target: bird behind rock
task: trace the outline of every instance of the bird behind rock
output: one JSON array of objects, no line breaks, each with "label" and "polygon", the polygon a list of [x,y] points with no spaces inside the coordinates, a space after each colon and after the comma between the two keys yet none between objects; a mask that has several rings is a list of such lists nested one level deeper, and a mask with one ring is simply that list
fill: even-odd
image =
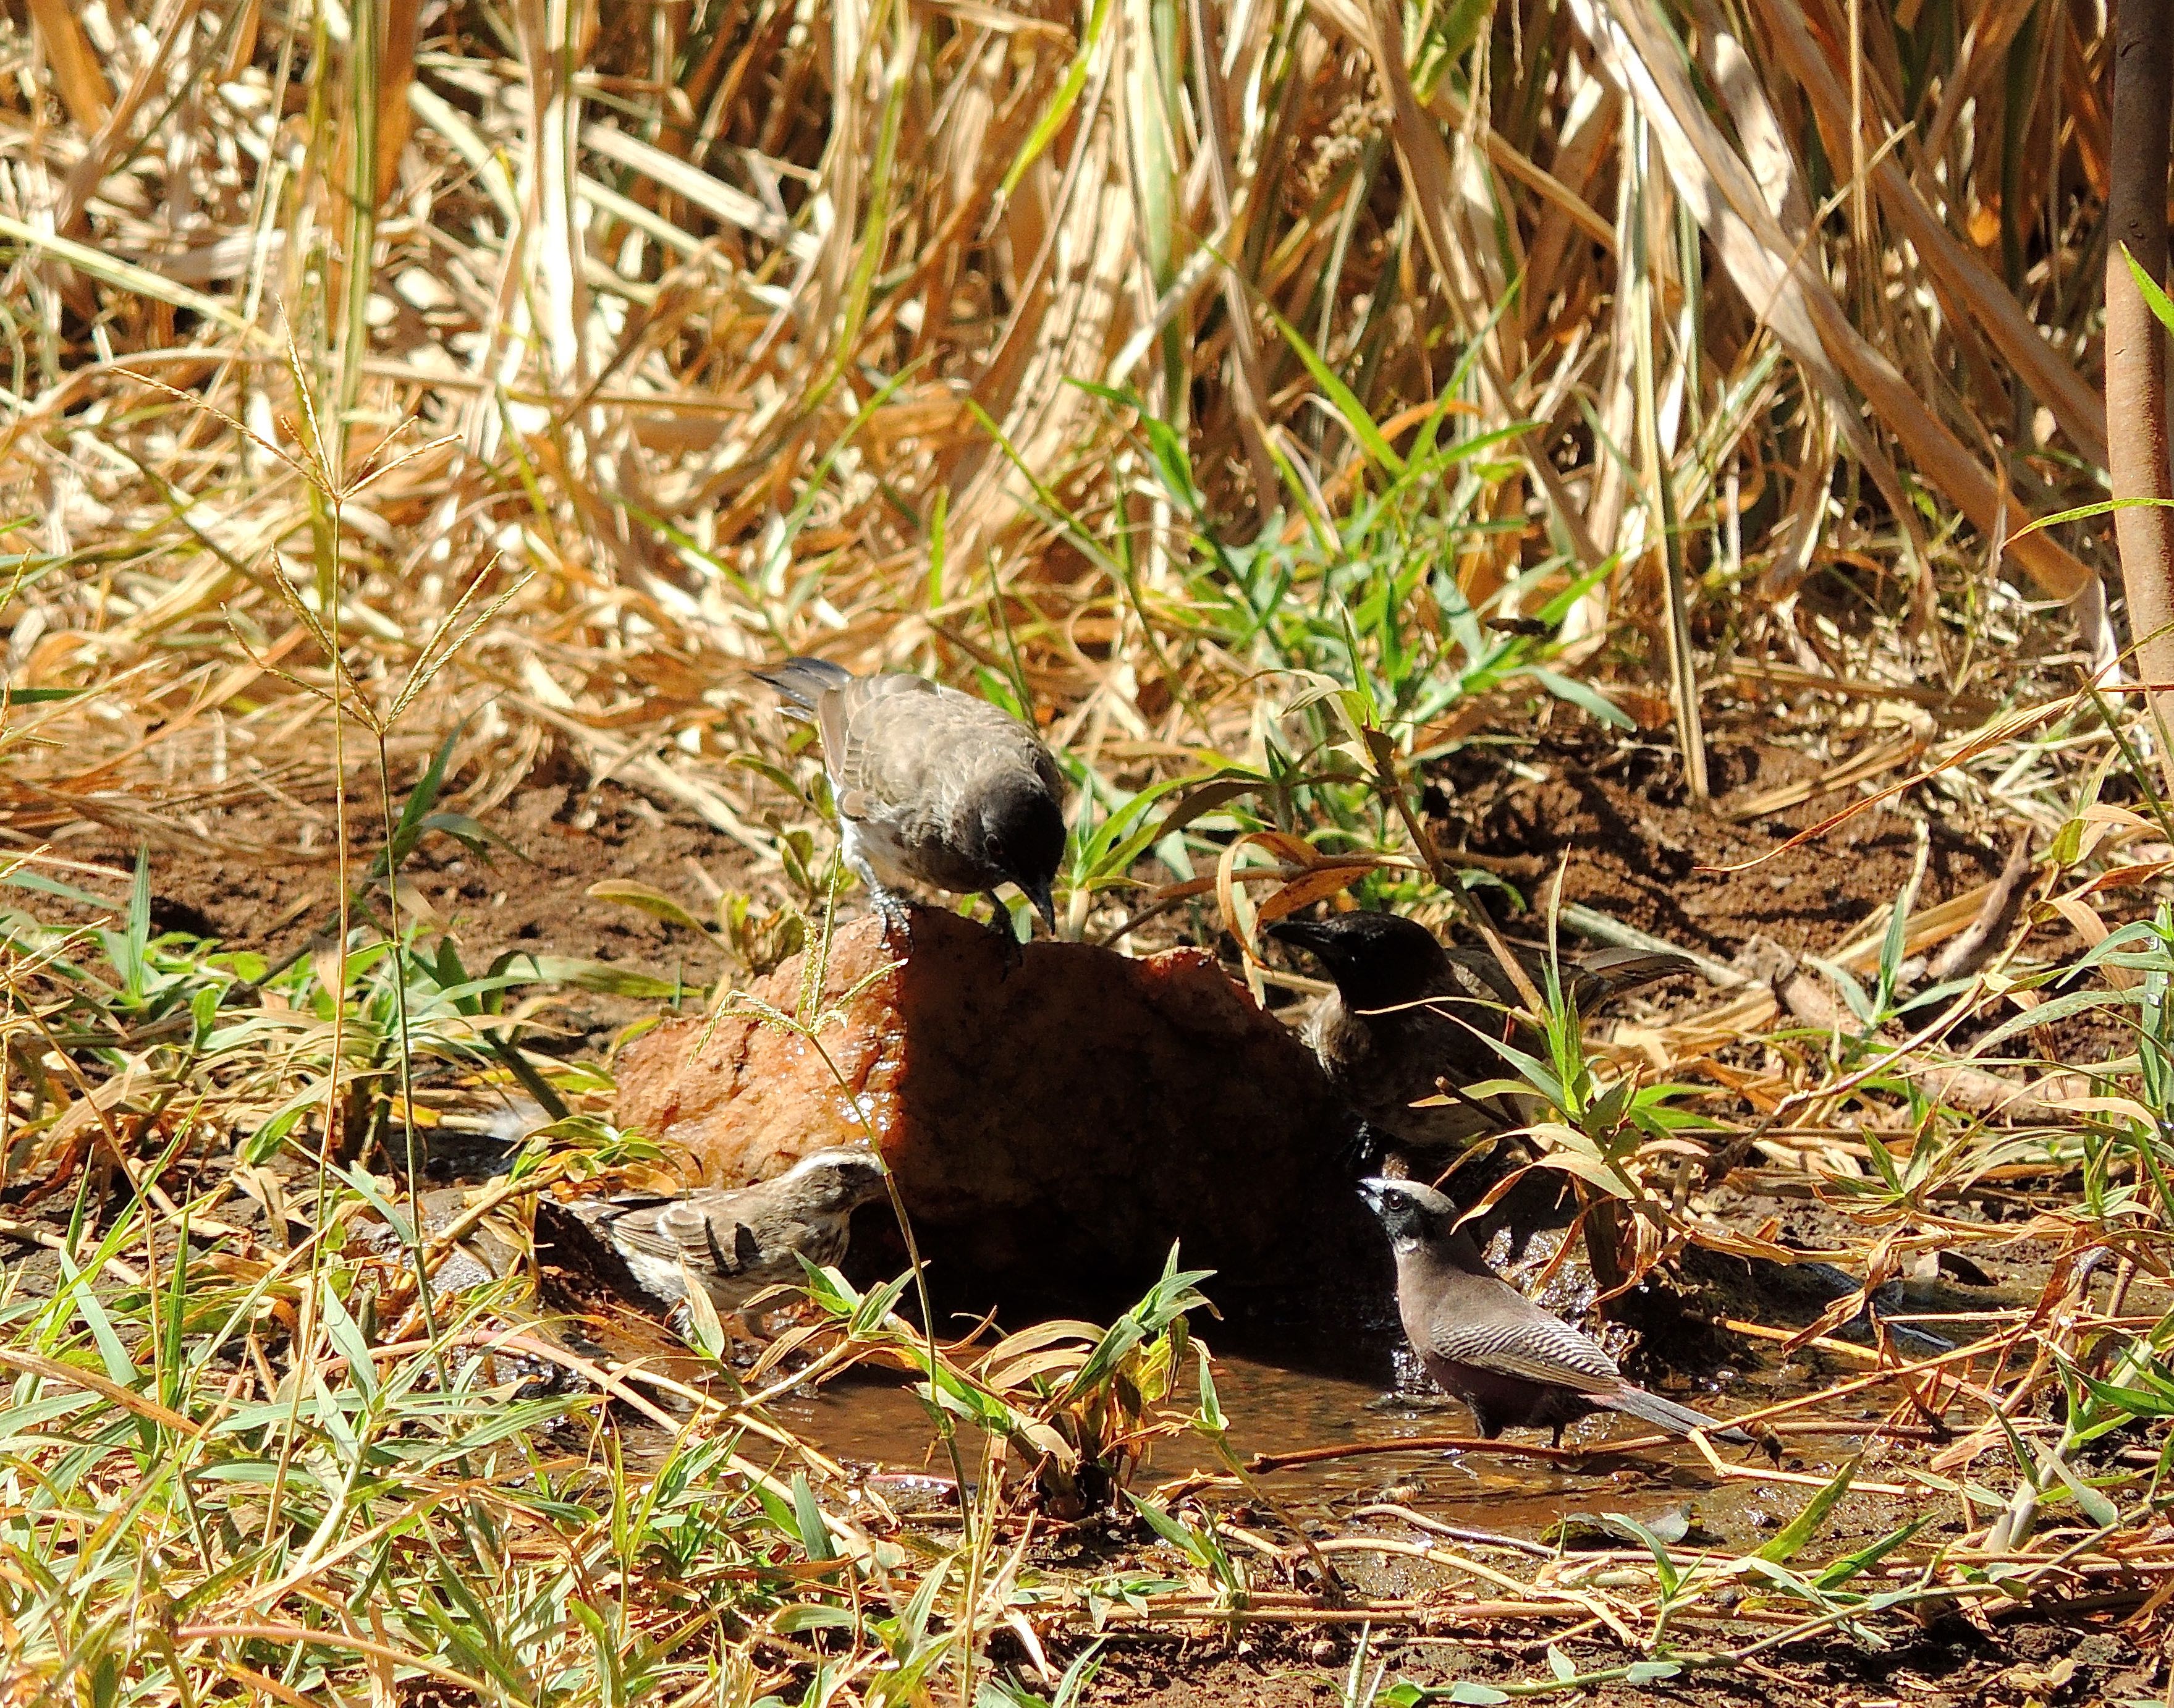
[{"label": "bird behind rock", "polygon": [[[1532,1100],[1518,1099],[1507,1109],[1457,1098],[1414,1109],[1418,1100],[1438,1096],[1438,1079],[1456,1089],[1505,1075],[1510,1066],[1487,1040],[1492,1037],[1544,1053],[1544,1040],[1508,1015],[1522,1000],[1493,956],[1447,949],[1424,925],[1393,914],[1356,911],[1315,921],[1285,919],[1268,926],[1268,935],[1318,957],[1337,986],[1316,1005],[1306,1035],[1333,1086],[1371,1126],[1409,1147],[1434,1149],[1464,1145],[1487,1132],[1521,1126],[1539,1112]],[[1571,965],[1566,993],[1582,1015],[1633,988],[1692,970],[1692,962],[1672,954],[1608,949]],[[1529,968],[1541,983],[1543,963]]]},{"label": "bird behind rock", "polygon": [[699,1284],[721,1312],[745,1312],[749,1301],[767,1288],[802,1279],[801,1257],[818,1266],[836,1265],[846,1255],[852,1211],[885,1195],[883,1165],[868,1149],[844,1147],[814,1152],[772,1180],[739,1188],[703,1188],[677,1196],[633,1195],[570,1203],[565,1208],[615,1251],[642,1287],[660,1300],[678,1304],[687,1298],[690,1279]]},{"label": "bird behind rock", "polygon": [[1626,1413],[1677,1435],[1708,1431],[1718,1440],[1748,1445],[1749,1435],[1626,1381],[1612,1358],[1587,1336],[1538,1306],[1489,1268],[1471,1236],[1457,1225],[1458,1208],[1446,1195],[1414,1181],[1374,1178],[1360,1182],[1360,1193],[1389,1235],[1395,1255],[1399,1312],[1407,1336],[1430,1376],[1470,1408],[1479,1435],[1491,1440],[1507,1427],[1549,1427],[1558,1446],[1565,1425],[1601,1408]]},{"label": "bird behind rock", "polygon": [[1006,932],[1010,916],[995,893],[1004,882],[1017,886],[1055,932],[1052,888],[1064,853],[1063,781],[1051,752],[1027,726],[988,702],[908,673],[857,677],[828,661],[797,657],[758,676],[785,695],[795,714],[816,723],[842,831],[845,857],[888,922],[903,922],[901,889],[918,884],[955,893],[987,895]]}]

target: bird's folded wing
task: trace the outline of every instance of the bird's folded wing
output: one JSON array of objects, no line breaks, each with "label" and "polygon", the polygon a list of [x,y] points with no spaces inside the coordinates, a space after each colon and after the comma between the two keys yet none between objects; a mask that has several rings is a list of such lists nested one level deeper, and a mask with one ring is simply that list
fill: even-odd
[{"label": "bird's folded wing", "polygon": [[1523,1000],[1508,976],[1491,954],[1457,949],[1447,952],[1447,978],[1441,989],[1430,993],[1433,999],[1474,1024],[1485,1025],[1484,1008],[1521,1008]]},{"label": "bird's folded wing", "polygon": [[1430,1327],[1431,1350],[1446,1361],[1523,1380],[1582,1390],[1587,1384],[1602,1392],[1620,1384],[1621,1377],[1614,1360],[1585,1334],[1532,1306],[1527,1311],[1495,1315],[1484,1309],[1459,1311],[1453,1318],[1438,1315]]},{"label": "bird's folded wing", "polygon": [[824,695],[818,711],[825,763],[841,813],[849,819],[867,819],[913,800],[922,792],[930,770],[959,738],[959,715],[950,701],[967,697],[944,694],[936,684],[917,676],[894,674],[856,678]]},{"label": "bird's folded wing", "polygon": [[559,1206],[590,1227],[615,1231],[630,1217],[641,1219],[641,1213],[671,1202],[668,1197],[652,1192],[625,1192],[606,1197],[568,1200]]},{"label": "bird's folded wing", "polygon": [[623,1219],[613,1230],[622,1244],[642,1253],[684,1262],[698,1271],[732,1276],[745,1267],[746,1247],[754,1240],[752,1232],[736,1216],[705,1208],[691,1200],[674,1200],[650,1213]]}]

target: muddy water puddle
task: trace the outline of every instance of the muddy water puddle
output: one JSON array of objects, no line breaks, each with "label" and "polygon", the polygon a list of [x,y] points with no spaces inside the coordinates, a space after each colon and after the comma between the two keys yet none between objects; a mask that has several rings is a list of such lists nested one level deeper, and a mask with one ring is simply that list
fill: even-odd
[{"label": "muddy water puddle", "polygon": [[[1578,1462],[1421,1447],[1290,1464],[1259,1473],[1257,1486],[1280,1517],[1315,1529],[1367,1521],[1368,1509],[1393,1504],[1445,1525],[1534,1540],[1567,1520],[1571,1544],[1625,1545],[1627,1538],[1601,1532],[1602,1515],[1621,1514],[1693,1547],[1706,1542],[1751,1547],[1801,1507],[1813,1489],[1722,1482],[1690,1443],[1613,1454],[1606,1442],[1650,1434],[1633,1420],[1598,1415],[1568,1433],[1565,1445],[1587,1450]],[[1460,1405],[1385,1395],[1378,1386],[1344,1377],[1284,1368],[1250,1357],[1218,1354],[1214,1365],[1219,1396],[1240,1458],[1470,1435],[1469,1416]],[[876,1473],[878,1485],[906,1499],[894,1504],[935,1509],[950,1505],[951,1467],[922,1405],[903,1378],[873,1372],[850,1374],[812,1395],[795,1395],[772,1406],[777,1419],[841,1462]],[[1207,1443],[1182,1434],[1156,1440],[1137,1482],[1141,1489],[1222,1467]],[[1859,1444],[1853,1436],[1823,1436],[1783,1462],[1793,1470],[1817,1475],[1836,1468]],[[1718,1408],[1743,1409],[1779,1396],[1765,1383],[1739,1382]],[[1876,1524],[1890,1502],[1852,1497],[1861,1524]],[[1722,1449],[1725,1459],[1766,1463],[1756,1449]],[[970,1475],[979,1461],[978,1440],[961,1442]],[[1511,1439],[1544,1444],[1545,1435],[1525,1431]]]},{"label": "muddy water puddle", "polygon": [[[1677,1441],[1612,1452],[1609,1440],[1652,1440],[1651,1430],[1632,1419],[1596,1413],[1566,1434],[1577,1457],[1396,1444],[1472,1435],[1470,1413],[1448,1398],[1389,1391],[1400,1337],[1362,1325],[1339,1337],[1251,1334],[1225,1322],[1213,1362],[1218,1395],[1241,1463],[1260,1455],[1286,1461],[1315,1450],[1380,1450],[1287,1462],[1257,1473],[1256,1489],[1209,1496],[1212,1505],[1268,1508],[1279,1523],[1345,1532],[1398,1521],[1367,1509],[1395,1505],[1441,1525],[1538,1543],[1568,1520],[1567,1546],[1634,1546],[1625,1532],[1598,1523],[1607,1515],[1623,1515],[1685,1546],[1754,1550],[1802,1510],[1820,1484],[1863,1448],[1892,1394],[1854,1388],[1793,1414],[1785,1433],[1784,1483],[1722,1478],[1692,1443]],[[907,1376],[871,1367],[842,1372],[815,1391],[790,1390],[770,1403],[776,1420],[855,1473],[902,1516],[942,1523],[955,1507],[952,1463]],[[1711,1388],[1674,1391],[1673,1397],[1722,1419],[1837,1385],[1862,1369],[1809,1350],[1777,1361],[1748,1348],[1747,1368],[1719,1371]],[[1926,1506],[1898,1493],[1911,1480],[1890,1468],[1920,1456],[1910,1445],[1876,1446],[1858,1485],[1831,1510],[1821,1527],[1827,1543],[1886,1533]],[[609,1351],[702,1386],[706,1370],[661,1324],[614,1311]],[[1210,1444],[1184,1430],[1154,1440],[1133,1485],[1139,1491],[1224,1470]],[[1717,1446],[1722,1462],[1768,1469],[1774,1462],[1758,1447]],[[982,1465],[981,1440],[962,1428],[960,1457],[971,1478]],[[1501,1446],[1544,1448],[1544,1431],[1513,1431]],[[1189,1371],[1174,1410],[1192,1397]]]}]

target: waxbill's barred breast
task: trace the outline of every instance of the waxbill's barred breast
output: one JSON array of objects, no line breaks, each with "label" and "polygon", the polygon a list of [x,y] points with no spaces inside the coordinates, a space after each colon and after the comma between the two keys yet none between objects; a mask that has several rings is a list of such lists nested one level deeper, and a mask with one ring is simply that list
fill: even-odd
[{"label": "waxbill's barred breast", "polygon": [[[1512,1068],[1487,1040],[1494,1036],[1544,1057],[1544,1042],[1504,1012],[1522,1007],[1521,998],[1492,954],[1447,949],[1419,922],[1388,913],[1357,911],[1314,920],[1284,919],[1267,927],[1267,934],[1321,959],[1337,986],[1317,1003],[1306,1035],[1329,1080],[1355,1111],[1381,1132],[1414,1149],[1447,1149],[1467,1144],[1491,1129],[1522,1125],[1539,1112],[1517,1099],[1506,1109],[1456,1099],[1414,1109],[1415,1101],[1440,1096],[1438,1079],[1460,1089],[1478,1081],[1513,1076]],[[1693,970],[1689,959],[1667,954],[1608,949],[1566,965],[1568,993],[1582,1015],[1634,988]],[[1544,988],[1540,967],[1533,966],[1535,982]]]},{"label": "waxbill's barred breast", "polygon": [[995,893],[1006,882],[1019,889],[1054,933],[1052,886],[1065,851],[1064,784],[1052,754],[1028,726],[986,701],[909,673],[857,676],[828,661],[798,657],[757,675],[786,696],[791,711],[815,722],[842,832],[845,856],[887,923],[904,923],[903,890],[917,884],[958,894],[985,894],[997,909],[997,923],[1009,934],[1009,914]]},{"label": "waxbill's barred breast", "polygon": [[1704,1430],[1719,1440],[1748,1445],[1749,1435],[1627,1381],[1606,1351],[1582,1332],[1544,1311],[1489,1268],[1471,1235],[1457,1226],[1458,1208],[1445,1194],[1414,1181],[1375,1178],[1360,1182],[1360,1192],[1389,1235],[1395,1255],[1399,1314],[1407,1336],[1430,1377],[1470,1408],[1479,1435],[1492,1440],[1506,1428],[1547,1427],[1559,1446],[1564,1426],[1598,1409],[1621,1412],[1679,1435]]}]

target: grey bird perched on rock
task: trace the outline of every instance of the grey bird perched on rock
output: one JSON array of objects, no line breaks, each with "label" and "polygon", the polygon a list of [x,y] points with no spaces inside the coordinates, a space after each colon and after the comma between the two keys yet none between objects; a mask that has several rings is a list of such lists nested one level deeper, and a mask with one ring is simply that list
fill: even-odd
[{"label": "grey bird perched on rock", "polygon": [[1558,1446],[1566,1424],[1600,1409],[1625,1413],[1679,1435],[1707,1430],[1720,1440],[1748,1445],[1749,1435],[1626,1381],[1610,1355],[1588,1337],[1539,1307],[1489,1268],[1471,1236],[1457,1224],[1459,1210],[1446,1195],[1413,1181],[1374,1178],[1360,1182],[1360,1193],[1390,1235],[1395,1256],[1399,1312],[1405,1332],[1430,1377],[1470,1407],[1479,1435],[1491,1440],[1507,1427],[1549,1427]]},{"label": "grey bird perched on rock", "polygon": [[785,695],[794,713],[816,723],[842,830],[845,856],[887,923],[905,922],[899,889],[917,884],[956,893],[985,893],[997,909],[997,922],[1009,934],[1009,914],[995,893],[1001,884],[1014,884],[1055,932],[1052,887],[1066,847],[1063,780],[1050,751],[1025,724],[980,699],[907,673],[857,677],[829,661],[797,657],[758,676]]},{"label": "grey bird perched on rock", "polygon": [[820,1267],[839,1262],[848,1247],[850,1217],[855,1209],[886,1194],[882,1165],[868,1149],[845,1147],[813,1152],[775,1179],[740,1188],[699,1188],[678,1196],[634,1195],[571,1203],[565,1207],[614,1248],[646,1291],[673,1304],[686,1300],[691,1277],[721,1311],[745,1314],[749,1302],[765,1289],[802,1278],[801,1257]]},{"label": "grey bird perched on rock", "polygon": [[[1284,919],[1267,927],[1268,935],[1318,957],[1337,986],[1315,1007],[1306,1035],[1332,1084],[1371,1126],[1409,1146],[1425,1149],[1463,1145],[1491,1128],[1521,1125],[1533,1112],[1522,1107],[1504,1113],[1452,1095],[1447,1102],[1414,1109],[1414,1102],[1438,1095],[1437,1079],[1459,1089],[1479,1080],[1504,1077],[1510,1066],[1486,1040],[1491,1035],[1533,1052],[1544,1047],[1528,1026],[1511,1027],[1504,1010],[1519,1008],[1521,998],[1493,956],[1446,949],[1427,928],[1414,921],[1388,913],[1354,911],[1314,921]],[[1582,1015],[1631,989],[1692,969],[1690,961],[1673,954],[1608,949],[1569,966],[1567,993]]]}]

